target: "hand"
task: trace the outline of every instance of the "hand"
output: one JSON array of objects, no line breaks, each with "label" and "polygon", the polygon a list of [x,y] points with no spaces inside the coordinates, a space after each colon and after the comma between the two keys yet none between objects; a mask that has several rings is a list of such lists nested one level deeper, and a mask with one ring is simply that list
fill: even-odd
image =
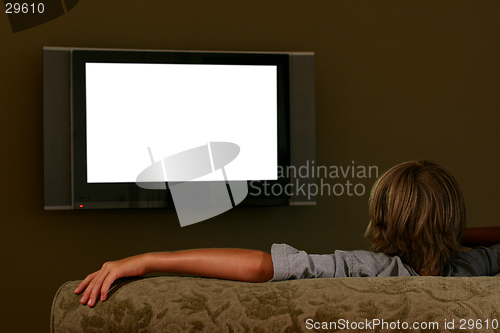
[{"label": "hand", "polygon": [[75,294],[83,293],[80,303],[93,307],[97,302],[99,295],[101,301],[105,301],[110,287],[115,280],[124,277],[141,276],[148,273],[146,255],[139,255],[120,260],[104,263],[100,270],[88,275],[78,286],[75,290]]}]

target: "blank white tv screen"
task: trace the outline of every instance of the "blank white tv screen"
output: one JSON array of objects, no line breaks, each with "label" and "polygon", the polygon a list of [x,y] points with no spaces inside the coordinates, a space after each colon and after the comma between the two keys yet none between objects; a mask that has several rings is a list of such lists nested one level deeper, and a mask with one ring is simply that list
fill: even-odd
[{"label": "blank white tv screen", "polygon": [[[107,63],[96,63],[88,62],[86,69],[87,183],[134,183],[138,175],[152,163],[148,148],[150,148],[154,161],[212,142],[230,142],[240,146],[240,154],[224,168],[228,180],[277,180],[277,154],[278,148],[277,117],[278,113],[277,66],[269,65],[223,65],[177,64]],[[220,170],[195,180],[223,180]],[[188,181],[192,179],[165,179],[169,181]]]}]

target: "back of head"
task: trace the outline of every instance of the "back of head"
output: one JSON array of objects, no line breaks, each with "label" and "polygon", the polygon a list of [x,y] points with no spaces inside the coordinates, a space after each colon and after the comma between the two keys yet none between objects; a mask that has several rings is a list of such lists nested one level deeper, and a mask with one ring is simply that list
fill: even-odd
[{"label": "back of head", "polygon": [[392,168],[379,178],[372,189],[369,205],[370,222],[365,235],[369,239],[373,242],[372,250],[390,255],[398,255],[402,260],[418,272],[429,272],[442,266],[457,254],[460,248],[459,243],[466,225],[466,214],[465,205],[462,193],[456,180],[444,167],[428,161],[410,161],[398,165]]}]

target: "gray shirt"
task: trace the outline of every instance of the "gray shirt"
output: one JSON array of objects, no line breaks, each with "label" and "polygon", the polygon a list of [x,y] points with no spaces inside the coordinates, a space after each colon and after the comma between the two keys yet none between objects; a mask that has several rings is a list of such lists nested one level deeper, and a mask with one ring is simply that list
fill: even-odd
[{"label": "gray shirt", "polygon": [[[389,256],[385,254],[361,250],[353,251],[345,251],[337,250],[333,254],[311,255],[285,244],[273,244],[271,250],[272,259],[274,268],[274,275],[272,281],[294,279],[336,277],[360,277],[419,276],[411,267],[403,263],[398,256]],[[440,276],[491,276],[500,272],[500,244],[490,247],[479,247],[460,253],[443,267],[440,272]]]}]

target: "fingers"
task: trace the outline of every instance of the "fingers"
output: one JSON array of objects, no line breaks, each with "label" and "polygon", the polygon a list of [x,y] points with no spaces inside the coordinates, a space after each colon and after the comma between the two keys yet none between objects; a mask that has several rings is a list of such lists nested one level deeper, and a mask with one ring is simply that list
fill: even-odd
[{"label": "fingers", "polygon": [[102,273],[99,271],[92,276],[86,284],[87,284],[80,300],[80,303],[85,305],[86,304],[90,306],[96,305],[95,304],[95,297],[92,296],[94,292],[93,291],[95,287],[96,282],[96,278]]},{"label": "fingers", "polygon": [[94,276],[83,293],[82,297],[80,301],[81,304],[86,304],[91,307],[95,305],[97,301],[97,296],[99,292],[100,286],[100,282],[102,279],[102,272],[98,272],[100,273],[95,276]]},{"label": "fingers", "polygon": [[104,267],[101,270],[91,274],[84,280],[79,284],[75,291],[77,295],[83,291],[83,293],[79,303],[92,307],[96,304],[99,299],[103,301],[106,299],[109,288],[116,278],[111,275],[109,270]]},{"label": "fingers", "polygon": [[104,280],[100,289],[100,299],[101,301],[105,301],[107,297],[107,294],[111,286],[111,285],[115,280],[115,278],[112,278],[111,275],[108,275],[106,279]]},{"label": "fingers", "polygon": [[93,278],[98,272],[98,271],[88,275],[77,287],[74,292],[75,294],[79,294],[86,289],[90,282]]}]

